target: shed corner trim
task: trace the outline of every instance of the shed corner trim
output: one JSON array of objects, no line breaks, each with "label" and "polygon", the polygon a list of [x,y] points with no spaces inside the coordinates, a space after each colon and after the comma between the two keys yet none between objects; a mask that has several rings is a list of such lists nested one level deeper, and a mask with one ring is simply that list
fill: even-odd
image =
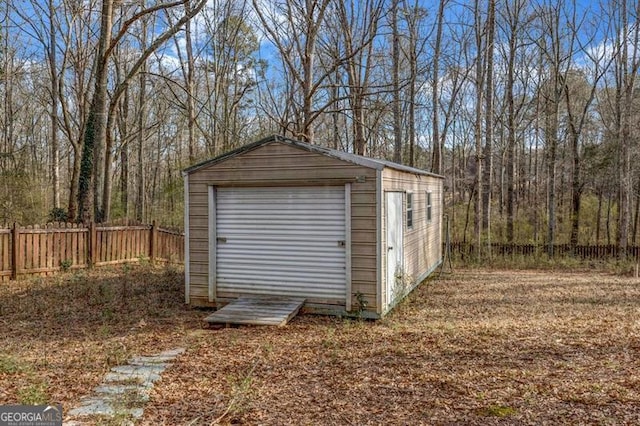
[{"label": "shed corner trim", "polygon": [[184,263],[185,285],[185,303],[190,304],[190,253],[189,234],[190,236],[189,227],[190,227],[189,220],[189,180],[188,175],[183,172],[184,180],[184,251]]}]

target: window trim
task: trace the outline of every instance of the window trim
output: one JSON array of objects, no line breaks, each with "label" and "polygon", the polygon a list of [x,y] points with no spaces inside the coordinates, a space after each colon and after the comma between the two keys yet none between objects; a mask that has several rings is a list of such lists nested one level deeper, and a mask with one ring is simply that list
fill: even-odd
[{"label": "window trim", "polygon": [[413,229],[414,225],[414,197],[412,192],[406,192],[405,204],[406,208],[406,225],[409,230]]},{"label": "window trim", "polygon": [[426,192],[425,203],[425,215],[426,223],[429,223],[428,224],[432,222],[432,210],[433,206],[432,199],[432,191],[424,191]]}]

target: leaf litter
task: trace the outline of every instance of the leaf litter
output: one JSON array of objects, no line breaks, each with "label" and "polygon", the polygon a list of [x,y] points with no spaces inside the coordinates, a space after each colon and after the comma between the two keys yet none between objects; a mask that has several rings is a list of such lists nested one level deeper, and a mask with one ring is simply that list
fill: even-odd
[{"label": "leaf litter", "polygon": [[180,345],[188,348],[155,385],[140,424],[357,424],[640,424],[640,281],[602,273],[464,270],[424,283],[383,320],[373,322],[301,314],[283,328],[255,327],[231,327],[214,330],[201,328],[206,311],[185,307],[182,298],[182,278],[174,271],[138,267],[125,271],[116,269],[109,271],[100,270],[79,278],[72,276],[1,284],[2,319],[0,359],[0,404],[14,403],[32,387],[67,408],[98,384],[106,370],[134,355],[151,354]]}]

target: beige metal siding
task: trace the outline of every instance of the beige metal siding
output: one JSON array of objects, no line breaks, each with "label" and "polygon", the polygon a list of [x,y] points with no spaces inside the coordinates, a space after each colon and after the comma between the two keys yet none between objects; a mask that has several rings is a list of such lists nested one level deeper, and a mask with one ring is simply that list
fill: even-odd
[{"label": "beige metal siding", "polygon": [[[413,287],[418,279],[422,278],[440,262],[442,254],[442,235],[441,231],[442,201],[442,179],[430,176],[416,175],[387,168],[383,172],[383,191],[403,191],[405,195],[403,199],[404,243],[404,281],[408,289]],[[413,196],[413,227],[409,230],[406,221],[406,192],[411,192]],[[429,190],[432,194],[432,222],[426,223],[426,194]],[[383,279],[386,279],[386,251],[382,251],[384,258],[381,263]],[[383,207],[382,229],[382,238],[386,240],[386,221],[384,215],[385,210]],[[382,247],[386,247],[386,241],[382,240]],[[382,294],[382,300],[386,300],[386,295]],[[385,306],[383,312],[391,307]],[[383,291],[387,287],[383,285]]]},{"label": "beige metal siding", "polygon": [[[196,305],[209,305],[208,294],[208,187],[212,185],[219,186],[289,186],[312,185],[343,185],[351,181],[351,188],[352,294],[361,293],[368,303],[368,311],[377,311],[376,296],[376,170],[360,166],[277,142],[272,142],[226,160],[196,170],[189,175],[190,267],[190,301]],[[352,305],[355,310],[358,306],[356,299],[352,296]]]},{"label": "beige metal siding", "polygon": [[190,295],[190,303],[198,305],[208,303],[208,264],[207,260],[208,252],[208,220],[207,216],[208,208],[208,188],[206,184],[200,183],[194,183],[189,175],[189,267],[190,283],[189,287]]},{"label": "beige metal siding", "polygon": [[190,261],[189,228],[189,184],[188,175],[184,175],[184,192],[185,196],[184,211],[184,228],[185,254],[185,303],[190,303]]}]

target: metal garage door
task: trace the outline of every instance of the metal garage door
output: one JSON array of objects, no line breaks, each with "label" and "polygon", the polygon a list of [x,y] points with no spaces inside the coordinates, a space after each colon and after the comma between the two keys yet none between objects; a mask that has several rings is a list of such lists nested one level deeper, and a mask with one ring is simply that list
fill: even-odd
[{"label": "metal garage door", "polygon": [[216,193],[216,294],[227,293],[296,296],[340,303],[344,303],[346,287],[345,264],[345,187],[291,187],[269,188],[217,188]]}]

